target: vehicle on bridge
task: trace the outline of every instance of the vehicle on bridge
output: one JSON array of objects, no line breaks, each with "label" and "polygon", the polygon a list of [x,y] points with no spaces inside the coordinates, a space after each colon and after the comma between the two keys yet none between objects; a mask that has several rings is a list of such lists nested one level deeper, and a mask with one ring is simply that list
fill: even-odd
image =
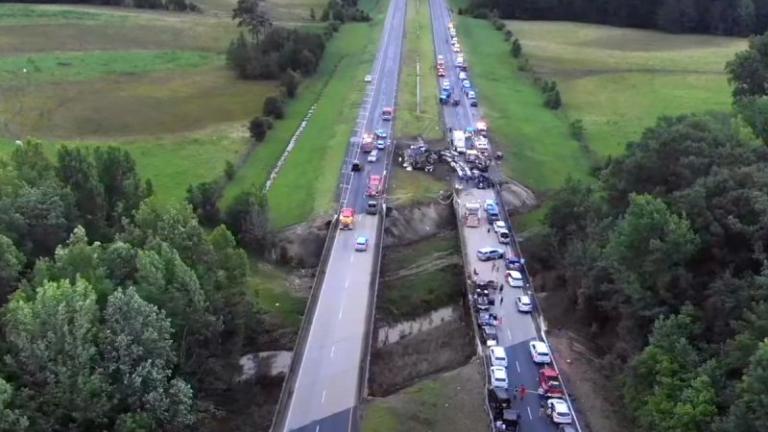
[{"label": "vehicle on bridge", "polygon": [[549,349],[546,344],[540,341],[530,341],[529,346],[533,362],[539,364],[547,364],[551,363],[551,357]]},{"label": "vehicle on bridge", "polygon": [[375,135],[376,139],[387,139],[388,137],[388,133],[383,129],[378,129],[375,131]]},{"label": "vehicle on bridge", "polygon": [[539,383],[538,394],[543,397],[554,398],[565,398],[565,392],[560,381],[559,373],[553,368],[545,367],[539,370]]},{"label": "vehicle on bridge", "polygon": [[491,383],[491,387],[501,388],[508,389],[508,379],[507,372],[505,368],[500,366],[491,366],[489,372]]},{"label": "vehicle on bridge", "polygon": [[394,111],[392,107],[387,107],[382,110],[381,116],[382,120],[387,121],[391,121],[394,115]]},{"label": "vehicle on bridge", "polygon": [[547,400],[547,412],[550,417],[554,423],[559,424],[568,424],[572,423],[572,416],[568,404],[562,399],[553,399],[555,398]]},{"label": "vehicle on bridge", "polygon": [[363,134],[361,147],[361,151],[367,153],[371,152],[375,147],[374,142],[374,138],[372,134],[366,133],[367,134]]},{"label": "vehicle on bridge", "polygon": [[345,230],[350,230],[354,228],[355,217],[355,213],[354,209],[350,208],[343,208],[340,213],[340,217],[339,219],[340,225],[340,229]]},{"label": "vehicle on bridge", "polygon": [[367,186],[366,196],[371,197],[376,197],[380,196],[381,192],[382,184],[382,177],[377,175],[372,175],[369,177],[368,188]]},{"label": "vehicle on bridge", "polygon": [[451,93],[450,89],[444,89],[442,90],[441,90],[439,98],[440,104],[445,105],[448,103],[451,98]]},{"label": "vehicle on bridge", "polygon": [[516,302],[516,306],[518,311],[524,313],[528,313],[533,311],[533,305],[531,299],[528,295],[522,295],[517,297]]},{"label": "vehicle on bridge", "polygon": [[482,332],[481,334],[486,346],[496,346],[498,343],[498,339],[497,330],[495,326],[488,325],[482,327]]},{"label": "vehicle on bridge", "polygon": [[489,348],[488,354],[490,362],[492,366],[496,366],[507,367],[508,365],[508,361],[506,352],[504,348],[500,346],[495,346]]},{"label": "vehicle on bridge", "polygon": [[480,209],[480,204],[475,202],[466,202],[464,208],[465,206],[464,225],[467,227],[478,227],[479,223],[480,215],[479,217]]},{"label": "vehicle on bridge", "polygon": [[444,68],[443,69],[442,67],[437,69],[437,73],[438,77],[444,77],[446,76],[446,72]]},{"label": "vehicle on bridge", "polygon": [[523,277],[521,272],[517,270],[507,270],[505,274],[505,279],[507,283],[510,287],[517,288],[523,288],[525,284]]},{"label": "vehicle on bridge", "polygon": [[494,200],[490,199],[485,201],[484,206],[487,215],[487,219],[490,224],[500,220],[499,208]]},{"label": "vehicle on bridge", "polygon": [[478,250],[477,255],[478,260],[483,261],[489,261],[496,260],[504,258],[504,251],[501,249],[489,247],[485,247]]},{"label": "vehicle on bridge", "polygon": [[451,136],[451,142],[453,146],[455,151],[461,154],[466,152],[466,148],[465,135],[464,131],[458,130],[453,130]]},{"label": "vehicle on bridge", "polygon": [[511,400],[507,389],[495,388],[491,387],[487,389],[487,399],[495,420],[500,420],[503,416],[503,411],[511,407]]},{"label": "vehicle on bridge", "polygon": [[355,247],[355,251],[363,252],[367,250],[368,246],[368,238],[364,236],[360,236],[356,238]]},{"label": "vehicle on bridge", "polygon": [[509,409],[505,409],[502,414],[500,419],[494,422],[494,432],[518,432],[520,429],[520,424],[521,414],[516,410]]},{"label": "vehicle on bridge", "polygon": [[374,200],[369,200],[367,203],[366,210],[366,214],[371,215],[376,215],[378,212],[378,201]]},{"label": "vehicle on bridge", "polygon": [[483,121],[478,121],[475,128],[482,136],[487,137],[487,123]]},{"label": "vehicle on bridge", "polygon": [[374,149],[374,150],[370,152],[367,158],[367,160],[369,163],[373,163],[377,162],[378,156],[378,149]]}]

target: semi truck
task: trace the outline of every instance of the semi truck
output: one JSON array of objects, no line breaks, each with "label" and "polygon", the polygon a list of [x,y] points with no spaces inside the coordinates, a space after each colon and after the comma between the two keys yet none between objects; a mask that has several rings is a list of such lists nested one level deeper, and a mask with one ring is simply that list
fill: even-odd
[{"label": "semi truck", "polygon": [[369,178],[366,194],[367,197],[377,197],[381,194],[382,182],[382,177],[377,175],[371,175]]},{"label": "semi truck", "polygon": [[451,140],[455,151],[462,154],[466,152],[466,148],[465,135],[464,131],[458,130],[453,130]]},{"label": "semi truck", "polygon": [[373,136],[372,134],[364,134],[362,139],[361,150],[362,151],[366,153],[368,153],[372,151],[375,147]]},{"label": "semi truck", "polygon": [[465,216],[464,221],[466,227],[479,227],[479,222],[480,217],[479,215],[481,207],[479,203],[473,202],[466,202],[465,205]]}]

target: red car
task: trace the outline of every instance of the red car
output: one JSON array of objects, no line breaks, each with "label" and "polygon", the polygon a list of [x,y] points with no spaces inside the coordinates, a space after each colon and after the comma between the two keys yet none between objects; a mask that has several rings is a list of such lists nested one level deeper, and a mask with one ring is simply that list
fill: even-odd
[{"label": "red car", "polygon": [[437,71],[437,75],[440,77],[445,77],[446,74],[445,69],[441,68],[440,67]]},{"label": "red car", "polygon": [[558,372],[554,368],[546,367],[539,370],[539,377],[540,385],[538,391],[540,395],[550,398],[561,398],[565,396],[565,393],[562,386]]}]

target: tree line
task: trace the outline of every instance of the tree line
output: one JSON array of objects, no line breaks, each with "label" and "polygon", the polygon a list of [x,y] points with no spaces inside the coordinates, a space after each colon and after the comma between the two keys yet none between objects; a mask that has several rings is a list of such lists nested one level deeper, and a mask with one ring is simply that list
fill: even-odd
[{"label": "tree line", "polygon": [[498,11],[501,18],[508,19],[543,20],[566,20],[622,26],[655,29],[678,33],[707,33],[711,34],[745,36],[752,34],[761,34],[768,30],[768,0],[470,0],[469,11]]},{"label": "tree line", "polygon": [[0,161],[0,347],[0,431],[188,431],[214,425],[226,407],[217,403],[230,386],[241,355],[257,348],[262,321],[246,284],[249,259],[237,243],[256,244],[259,235],[267,230],[266,222],[254,223],[254,207],[267,205],[240,197],[227,215],[235,234],[222,225],[205,230],[189,205],[165,206],[151,199],[152,183],[140,181],[133,160],[126,151],[114,147],[89,149],[61,147],[51,161],[40,144],[29,142],[15,149],[9,157]]},{"label": "tree line", "polygon": [[130,7],[144,9],[163,9],[173,11],[178,11],[201,12],[202,10],[198,5],[190,0],[67,0],[63,1],[55,0],[0,0],[0,3],[27,3],[58,4],[85,4]]},{"label": "tree line", "polygon": [[592,181],[568,180],[563,188],[553,194],[545,219],[547,228],[530,240],[528,253],[535,272],[552,272],[555,288],[573,307],[575,319],[589,329],[590,337],[606,349],[603,364],[619,382],[625,405],[639,429],[672,432],[746,432],[766,429],[765,410],[768,406],[764,394],[768,384],[768,176],[768,146],[760,145],[761,129],[753,126],[754,135],[744,127],[743,103],[763,104],[768,76],[761,70],[768,64],[762,54],[767,37],[754,38],[748,51],[738,53],[728,66],[736,110],[730,113],[691,114],[661,118],[638,139],[627,144],[625,154],[611,158],[594,170]]}]

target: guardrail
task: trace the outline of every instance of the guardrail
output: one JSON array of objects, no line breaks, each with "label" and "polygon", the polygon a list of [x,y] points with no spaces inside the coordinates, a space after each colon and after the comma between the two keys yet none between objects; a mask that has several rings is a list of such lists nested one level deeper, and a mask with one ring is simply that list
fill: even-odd
[{"label": "guardrail", "polygon": [[504,221],[510,229],[510,236],[512,240],[510,247],[516,255],[521,261],[525,279],[528,285],[527,287],[533,300],[534,308],[534,313],[537,319],[534,319],[534,323],[545,344],[553,355],[551,357],[552,365],[560,377],[560,382],[563,388],[569,408],[572,414],[578,432],[582,432],[581,426],[579,422],[577,414],[572,405],[570,394],[566,387],[565,378],[561,375],[556,363],[554,356],[554,352],[547,339],[546,334],[546,330],[543,325],[543,314],[539,306],[539,302],[536,296],[533,280],[528,272],[521,249],[502,198],[501,188],[498,184],[494,184],[494,194],[498,205],[503,215]]},{"label": "guardrail", "polygon": [[[490,381],[488,374],[490,365],[484,351],[484,347],[481,342],[481,338],[477,323],[477,318],[472,301],[472,281],[475,277],[465,264],[465,282],[467,303],[471,319],[471,325],[475,339],[477,352],[480,357],[483,364],[483,385],[485,389]],[[469,263],[471,262],[465,242],[463,231],[461,205],[461,200],[457,198],[461,189],[454,186],[454,197],[453,201],[454,209],[457,220],[457,226],[459,231],[460,246],[462,253],[464,263]],[[489,430],[493,432],[493,413],[488,400],[487,392],[485,392],[486,409],[489,422],[488,426]]]},{"label": "guardrail", "polygon": [[294,349],[289,372],[284,379],[279,400],[274,414],[270,432],[281,432],[285,429],[284,418],[284,413],[293,394],[293,390],[304,354],[304,350],[311,328],[327,267],[338,230],[339,220],[335,214],[331,222],[312,287]]}]

